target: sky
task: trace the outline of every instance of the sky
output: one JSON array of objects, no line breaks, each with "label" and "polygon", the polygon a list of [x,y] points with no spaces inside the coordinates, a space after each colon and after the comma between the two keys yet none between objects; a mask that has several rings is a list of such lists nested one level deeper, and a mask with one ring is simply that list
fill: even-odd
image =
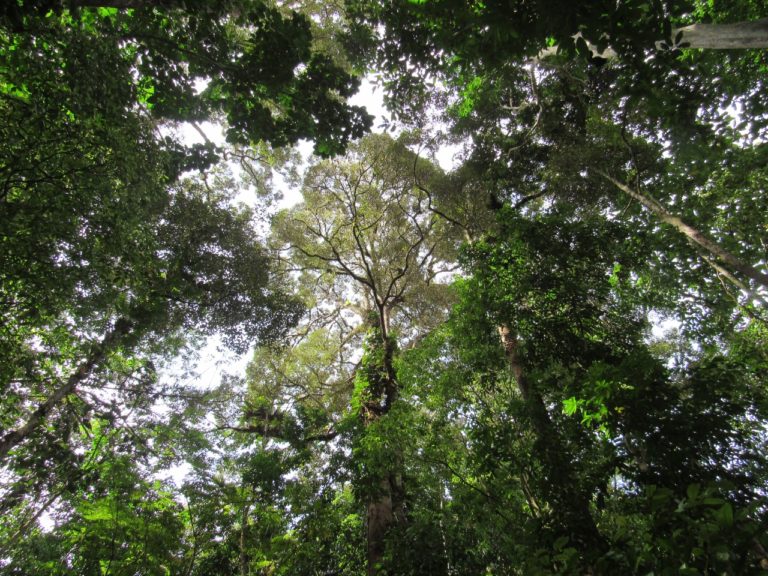
[{"label": "sky", "polygon": [[[381,88],[377,87],[371,76],[363,79],[360,89],[356,95],[349,100],[349,104],[365,107],[374,117],[372,132],[382,132],[381,125],[386,121],[391,123],[391,118],[384,106]],[[299,190],[290,188],[279,176],[274,182],[283,195],[283,199],[277,207],[281,208],[288,208],[299,202],[301,198]],[[437,152],[436,159],[441,167],[445,170],[451,170],[455,165],[455,155],[458,151],[458,146],[444,146]],[[217,145],[223,145],[225,141],[222,126],[208,122],[203,122],[198,125],[204,133],[206,138]],[[180,130],[181,138],[186,144],[203,143],[205,139],[192,125],[186,124]],[[298,144],[298,149],[301,154],[305,164],[311,162],[313,144],[309,141],[303,140]],[[247,204],[253,206],[255,202],[255,197],[240,199]]]}]

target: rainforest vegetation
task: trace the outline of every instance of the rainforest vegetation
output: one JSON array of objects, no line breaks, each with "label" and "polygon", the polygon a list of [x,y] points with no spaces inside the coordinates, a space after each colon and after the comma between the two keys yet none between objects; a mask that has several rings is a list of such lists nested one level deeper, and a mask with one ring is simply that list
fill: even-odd
[{"label": "rainforest vegetation", "polygon": [[[0,575],[49,576],[747,575],[768,573],[768,6],[761,0],[5,0],[0,7]],[[203,382],[189,375],[201,347],[210,342],[250,358],[247,369]],[[364,78],[375,83],[391,115],[383,125],[350,100]],[[301,194],[300,202],[280,209],[276,199],[286,186]],[[435,160],[447,148],[457,151],[451,169]],[[295,146],[311,141],[315,155],[303,162]],[[223,129],[223,141],[207,137],[212,126]]]}]

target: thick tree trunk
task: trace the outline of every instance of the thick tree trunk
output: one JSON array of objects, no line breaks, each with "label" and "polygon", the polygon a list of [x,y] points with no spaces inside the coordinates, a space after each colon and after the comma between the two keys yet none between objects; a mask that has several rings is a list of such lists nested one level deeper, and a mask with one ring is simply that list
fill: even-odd
[{"label": "thick tree trunk", "polygon": [[375,576],[383,559],[387,532],[395,519],[392,492],[389,477],[380,481],[380,491],[376,498],[369,502],[366,509],[366,533],[367,555],[367,575]]},{"label": "thick tree trunk", "polygon": [[404,522],[402,476],[395,470],[402,467],[402,459],[397,455],[393,455],[393,462],[392,469],[387,477],[380,480],[378,494],[366,505],[366,534],[367,556],[367,576],[376,576],[382,563],[386,546],[386,537],[389,530],[393,525]]},{"label": "thick tree trunk", "polygon": [[768,48],[768,17],[759,20],[725,24],[708,24],[698,23],[673,30],[673,37],[682,32],[681,42],[689,44],[689,48],[704,49],[755,49]]},{"label": "thick tree trunk", "polygon": [[[403,508],[402,455],[398,452],[387,455],[390,463],[387,473],[373,482],[377,485],[366,505],[367,576],[376,576],[382,563],[386,547],[386,537],[389,530],[393,525],[404,520]],[[380,313],[380,329],[382,333],[381,348],[381,365],[376,367],[376,382],[368,381],[369,389],[375,393],[370,397],[368,405],[364,406],[363,421],[366,428],[387,414],[398,397],[399,391],[394,365],[394,345],[389,336],[388,314],[383,309]]]},{"label": "thick tree trunk", "polygon": [[106,334],[102,341],[93,345],[88,356],[68,379],[52,392],[48,399],[34,410],[24,425],[5,434],[0,441],[0,463],[4,460],[10,450],[25,440],[30,434],[34,432],[53,409],[57,406],[68,396],[76,391],[77,387],[91,375],[94,369],[104,361],[107,355],[132,329],[132,325],[128,320],[121,318],[116,323],[114,328]]},{"label": "thick tree trunk", "polygon": [[567,533],[571,544],[579,550],[586,559],[597,557],[607,550],[607,544],[599,531],[589,510],[589,496],[579,489],[571,461],[551,420],[542,397],[529,381],[518,354],[518,344],[516,335],[506,325],[497,328],[510,370],[526,405],[536,439],[535,449],[538,453],[546,480],[546,492],[543,496],[552,508],[557,520]]},{"label": "thick tree trunk", "polygon": [[[761,49],[768,48],[768,18],[728,24],[711,24],[697,23],[671,30],[673,39],[682,32],[680,43],[688,44],[687,48],[727,50],[736,49]],[[588,43],[593,57],[609,60],[615,59],[618,55],[612,47],[608,46],[601,53],[594,44]],[[551,46],[540,51],[537,56],[537,61],[556,55],[559,51],[559,46]],[[658,49],[664,49],[664,41],[660,40],[654,45]],[[582,35],[578,33],[572,37],[577,38]]]},{"label": "thick tree trunk", "polygon": [[768,276],[743,261],[735,255],[721,247],[696,229],[685,222],[679,217],[671,214],[657,201],[622,183],[601,170],[596,171],[616,186],[621,190],[657,215],[662,221],[672,226],[687,237],[695,244],[735,271],[744,275],[765,287],[768,287]]}]

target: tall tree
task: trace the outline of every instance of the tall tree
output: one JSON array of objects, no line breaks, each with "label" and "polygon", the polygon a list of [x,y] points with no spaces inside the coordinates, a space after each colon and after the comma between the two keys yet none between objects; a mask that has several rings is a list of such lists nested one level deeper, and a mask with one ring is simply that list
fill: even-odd
[{"label": "tall tree", "polygon": [[[442,508],[424,498],[409,504],[443,528],[442,540],[457,543],[445,555],[456,571],[494,569],[532,573],[674,573],[684,568],[705,572],[715,565],[732,573],[759,573],[765,539],[758,535],[763,515],[744,503],[758,506],[763,498],[755,491],[765,472],[765,461],[752,452],[762,443],[759,426],[743,425],[746,414],[761,412],[763,393],[760,372],[746,367],[740,348],[714,349],[681,358],[676,371],[666,369],[667,353],[644,342],[645,315],[642,276],[648,263],[637,246],[625,241],[633,232],[622,224],[595,215],[589,220],[568,218],[561,209],[535,218],[522,217],[507,209],[501,212],[497,238],[477,242],[466,251],[468,278],[459,281],[460,301],[448,326],[405,358],[404,382],[418,387],[429,408],[424,443],[417,447],[427,469],[444,478],[443,489],[451,496]],[[483,520],[485,527],[460,530],[453,515]],[[764,351],[747,346],[754,359],[764,358]],[[671,509],[675,501],[684,503],[676,518]]]},{"label": "tall tree", "polygon": [[[211,168],[221,151],[209,144],[188,147],[170,135],[175,123],[226,118],[229,142],[244,148],[269,140],[277,146],[312,137],[320,154],[336,153],[370,124],[364,112],[343,102],[357,87],[357,81],[314,47],[309,19],[261,2],[176,3],[24,1],[0,8],[0,129],[4,143],[0,150],[0,297],[2,301],[0,455],[4,468],[4,519],[41,515],[40,504],[63,500],[83,479],[81,453],[93,417],[136,432],[137,442],[149,441],[155,399],[170,391],[158,386],[156,364],[200,335],[220,332],[229,346],[243,352],[256,340],[274,338],[296,319],[300,307],[270,286],[269,262],[259,247],[251,213],[234,208],[232,200],[205,180],[180,182],[182,173]],[[223,186],[236,188],[230,178]]]},{"label": "tall tree", "polygon": [[[432,78],[439,78],[446,92],[431,102],[450,124],[456,138],[470,140],[472,158],[487,174],[487,185],[500,199],[534,208],[530,201],[566,190],[568,203],[578,194],[586,208],[608,204],[621,216],[634,215],[634,199],[669,226],[660,228],[652,220],[643,225],[658,238],[663,260],[684,257],[697,272],[685,272],[687,282],[696,275],[704,292],[722,281],[743,303],[752,299],[756,287],[767,281],[749,228],[724,234],[708,218],[720,208],[753,201],[749,193],[710,197],[708,193],[722,168],[761,151],[742,146],[764,131],[766,100],[760,86],[765,51],[716,52],[680,46],[671,51],[646,43],[654,35],[692,18],[719,20],[754,19],[766,16],[759,5],[725,6],[717,9],[697,2],[688,7],[625,3],[620,8],[581,3],[563,6],[556,19],[542,17],[543,4],[456,6],[440,2],[402,5],[389,12],[361,3],[350,3],[359,24],[378,22],[379,28],[370,28],[372,59],[383,71],[391,102],[405,121],[420,122]],[[548,60],[534,57],[548,42],[579,47],[583,59],[562,55]],[[592,55],[593,48],[615,42],[621,57],[607,62]],[[454,21],[466,34],[452,35],[436,22]],[[678,256],[692,240],[699,257]],[[742,122],[736,128],[728,110],[740,109]],[[631,29],[623,24],[629,13],[637,16]],[[685,236],[687,240],[670,238],[669,229]],[[498,22],[521,23],[501,30]]]},{"label": "tall tree", "polygon": [[425,307],[434,315],[427,322],[438,322],[445,289],[439,284],[440,276],[451,269],[451,249],[442,232],[442,220],[431,211],[429,197],[419,186],[419,181],[439,180],[439,170],[387,136],[370,136],[355,146],[345,158],[318,163],[309,170],[303,188],[304,202],[275,221],[275,234],[291,254],[292,266],[301,270],[306,277],[302,280],[331,285],[342,281],[338,294],[345,300],[333,303],[316,302],[316,307],[339,306],[359,315],[349,318],[350,328],[363,324],[371,330],[367,339],[367,350],[356,377],[355,405],[362,428],[353,449],[363,468],[363,475],[357,488],[365,502],[369,574],[377,574],[384,559],[386,535],[391,525],[404,521],[402,463],[397,438],[385,436],[394,430],[386,421],[400,397],[395,365],[398,341],[413,340],[425,327],[419,320],[426,318]]}]

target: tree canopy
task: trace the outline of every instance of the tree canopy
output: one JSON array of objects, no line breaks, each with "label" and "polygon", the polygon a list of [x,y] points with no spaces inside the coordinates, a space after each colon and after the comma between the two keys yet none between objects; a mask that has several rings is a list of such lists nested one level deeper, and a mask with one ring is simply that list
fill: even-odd
[{"label": "tree canopy", "polygon": [[[608,2],[415,0],[275,3],[259,0],[15,0],[0,9],[0,574],[346,575],[748,575],[768,571],[768,451],[766,201],[768,12],[762,2]],[[251,360],[244,371],[194,383],[194,358],[208,338]],[[372,119],[362,107],[348,104],[365,73],[377,79],[398,134],[369,133]],[[226,143],[189,144],[184,130],[203,132],[203,121],[221,124]],[[281,169],[302,200],[279,209],[272,205]],[[296,170],[290,145],[310,139],[316,154]],[[446,144],[460,150],[451,169],[439,167],[435,154]]]}]

